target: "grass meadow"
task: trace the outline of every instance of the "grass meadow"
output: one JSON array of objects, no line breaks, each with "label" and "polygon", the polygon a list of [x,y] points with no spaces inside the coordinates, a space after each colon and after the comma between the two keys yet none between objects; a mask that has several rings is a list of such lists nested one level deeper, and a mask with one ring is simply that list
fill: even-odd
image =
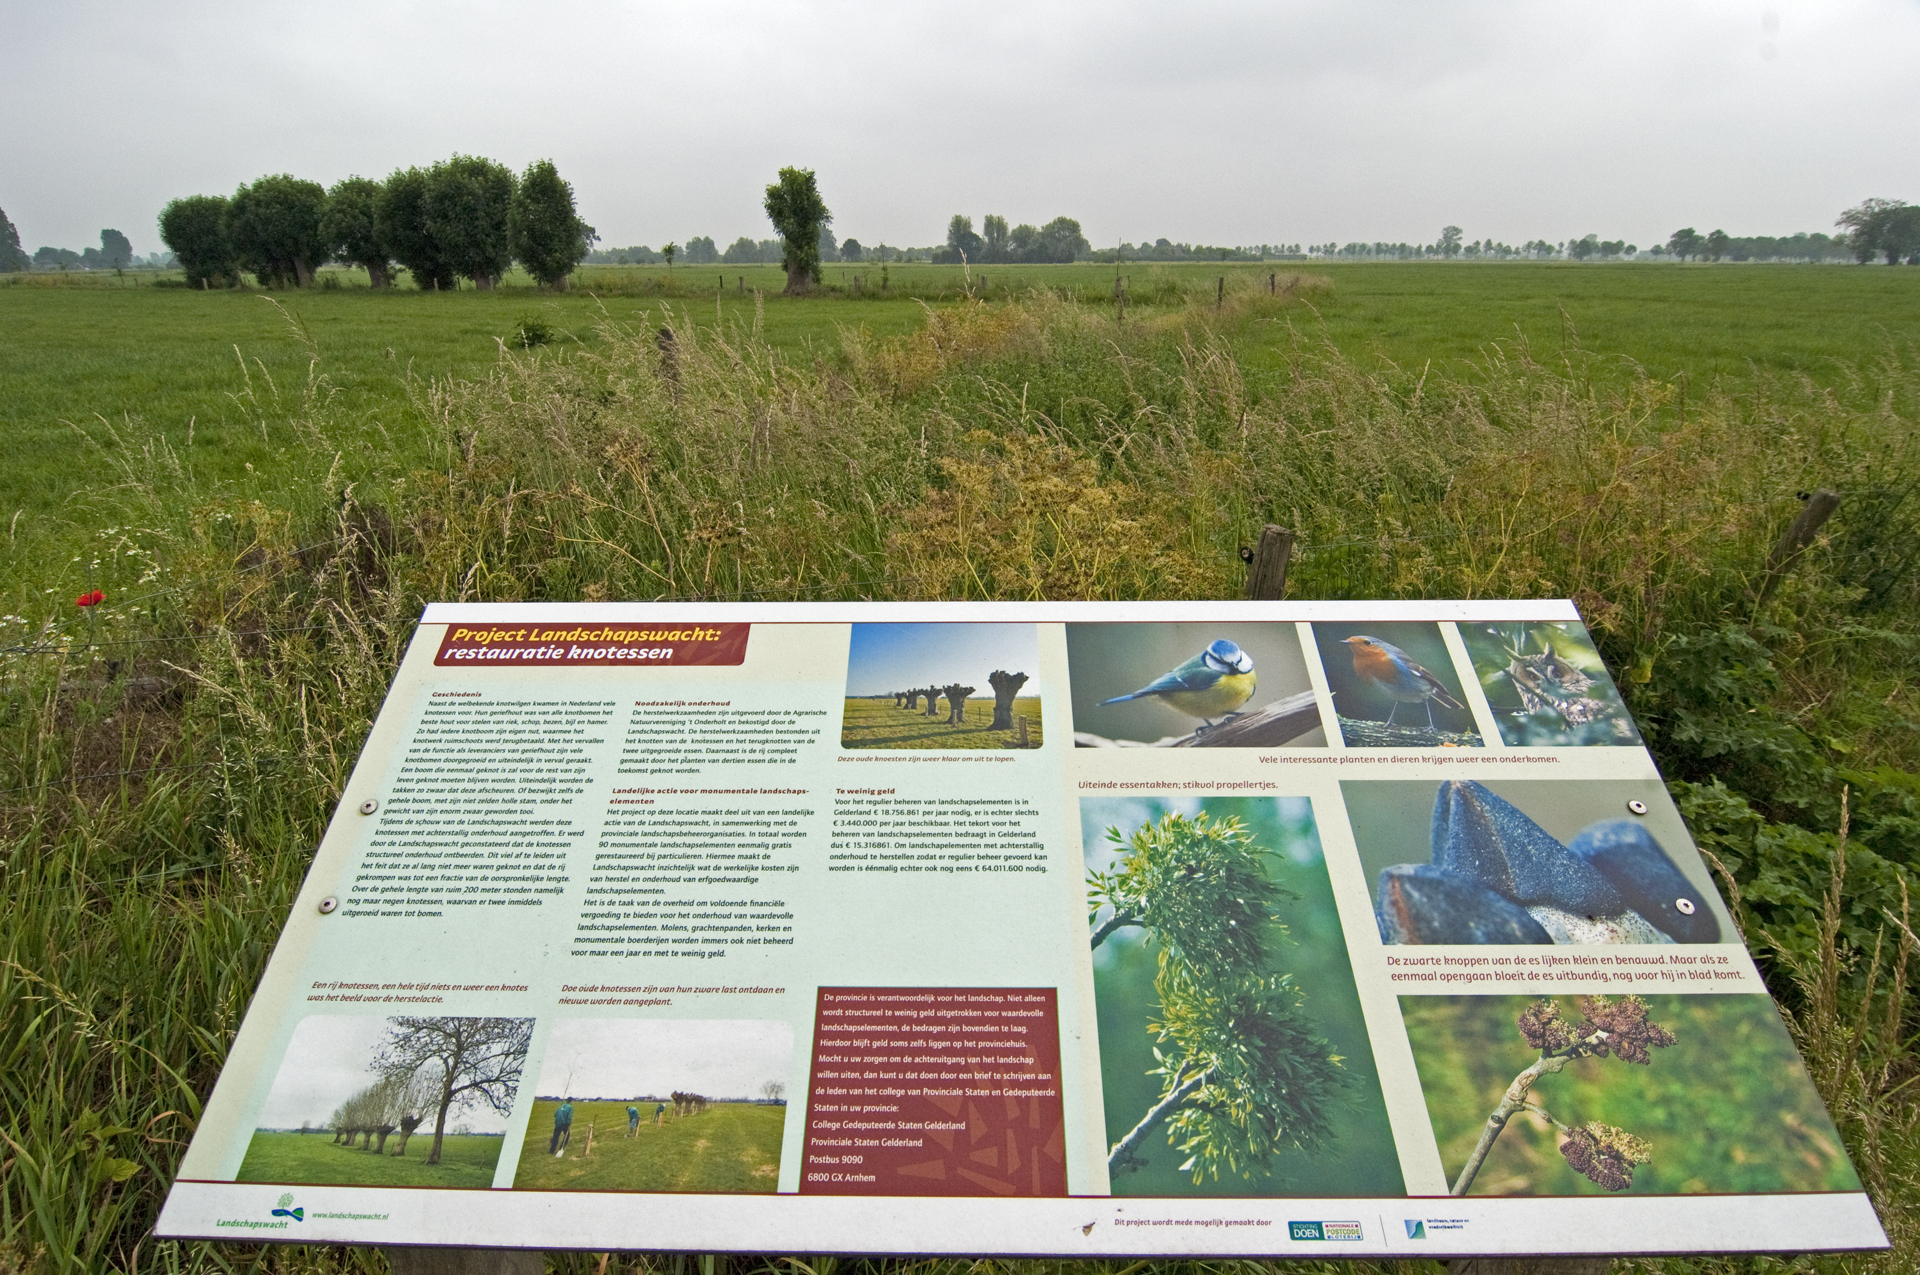
[{"label": "grass meadow", "polygon": [[[910,711],[896,706],[892,698],[848,697],[844,702],[841,744],[842,749],[915,749],[960,750],[1001,749],[1019,747],[1015,730],[988,730],[993,714],[993,700],[968,699],[966,719],[962,724],[948,725],[948,701],[942,696],[937,717],[926,717],[923,710]],[[1014,718],[1025,718],[1028,724],[1027,747],[1038,748],[1042,742],[1040,697],[1016,697],[1011,708]]]},{"label": "grass meadow", "polygon": [[500,1136],[446,1134],[439,1165],[425,1163],[433,1141],[430,1128],[408,1140],[406,1157],[393,1153],[399,1139],[390,1137],[387,1153],[335,1143],[329,1134],[263,1130],[253,1133],[236,1181],[300,1185],[362,1185],[489,1189],[505,1142]]},{"label": "grass meadow", "polygon": [[[1920,273],[1899,268],[1319,264],[1269,295],[1265,269],[1127,267],[1129,308],[1117,317],[1110,267],[890,271],[885,296],[842,280],[813,300],[698,293],[699,273],[631,271],[567,294],[196,293],[145,286],[0,285],[4,545],[0,586],[0,1093],[0,1270],[380,1273],[384,1259],[367,1251],[155,1243],[147,1231],[424,600],[649,598],[1229,598],[1245,593],[1241,549],[1270,521],[1297,531],[1290,598],[1572,596],[1714,869],[1896,1247],[1890,1255],[1616,1263],[1630,1272],[1904,1272],[1920,1266],[1920,1116],[1910,899],[1920,809]],[[1839,511],[1802,556],[1770,565],[1769,551],[1815,487],[1841,492]],[[687,1273],[682,1257],[555,1255],[557,1269]],[[1054,1275],[1055,1263],[895,1262],[923,1275]],[[751,1258],[732,1269],[822,1275],[832,1259]],[[522,322],[547,315],[550,341],[508,345]],[[1219,1275],[1229,1263],[1166,1263],[1156,1275]]]},{"label": "grass meadow", "polygon": [[[530,1118],[515,1177],[515,1189],[717,1193],[774,1192],[777,1183],[786,1107],[748,1103],[715,1103],[696,1115],[674,1116],[670,1111],[661,1125],[652,1123],[652,1101],[642,1105],[643,1118],[634,1137],[629,1137],[625,1102],[576,1102],[570,1143],[558,1159],[548,1152],[556,1101],[540,1100]],[[589,1154],[587,1134],[589,1124],[595,1130]]]}]

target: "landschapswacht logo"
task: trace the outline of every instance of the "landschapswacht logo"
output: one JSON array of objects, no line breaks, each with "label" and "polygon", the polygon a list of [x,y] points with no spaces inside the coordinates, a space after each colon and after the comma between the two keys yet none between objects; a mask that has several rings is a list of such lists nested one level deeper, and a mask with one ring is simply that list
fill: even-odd
[{"label": "landschapswacht logo", "polygon": [[294,1196],[290,1193],[284,1193],[278,1198],[277,1205],[271,1212],[272,1217],[285,1217],[297,1221],[304,1221],[304,1209],[300,1207],[291,1207]]},{"label": "landschapswacht logo", "polygon": [[1425,1222],[1421,1219],[1403,1219],[1408,1239],[1427,1239]]},{"label": "landschapswacht logo", "polygon": [[1295,1241],[1359,1241],[1363,1239],[1362,1225],[1356,1221],[1317,1221],[1313,1222],[1289,1221],[1289,1238]]}]

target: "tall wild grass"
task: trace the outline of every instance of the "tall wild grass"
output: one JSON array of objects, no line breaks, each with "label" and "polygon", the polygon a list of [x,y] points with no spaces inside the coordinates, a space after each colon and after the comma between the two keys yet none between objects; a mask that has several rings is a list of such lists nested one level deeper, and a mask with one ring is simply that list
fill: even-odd
[{"label": "tall wild grass", "polygon": [[[716,327],[671,307],[588,348],[504,350],[487,376],[415,383],[434,463],[398,472],[362,447],[318,360],[304,385],[237,384],[235,400],[297,444],[246,490],[207,486],[159,440],[120,439],[118,471],[80,514],[81,537],[17,577],[0,709],[0,844],[8,903],[0,927],[0,1263],[20,1271],[381,1269],[371,1252],[159,1244],[147,1231],[300,879],[424,601],[613,598],[1211,598],[1244,591],[1240,549],[1270,520],[1300,533],[1293,597],[1566,596],[1577,598],[1642,718],[1700,840],[1709,850],[1898,1247],[1885,1257],[1633,1264],[1659,1270],[1910,1270],[1920,1255],[1910,888],[1920,822],[1920,588],[1911,565],[1920,538],[1919,369],[1903,349],[1860,364],[1837,390],[1762,376],[1740,397],[1711,397],[1573,352],[1543,358],[1516,342],[1462,371],[1366,365],[1316,338],[1310,280],[1270,292],[1255,282],[1167,296],[1120,319],[1110,297],[964,298],[897,340],[846,331],[837,356],[796,361],[771,349],[753,322]],[[1755,588],[1770,545],[1814,485],[1847,493],[1829,532],[1764,603]],[[51,610],[41,588],[83,570],[110,595],[99,608]],[[571,1269],[689,1271],[683,1258],[555,1258]],[[1250,339],[1288,344],[1283,373],[1253,378],[1236,351]],[[1039,1272],[1038,1263],[899,1262],[925,1275]],[[733,1269],[826,1273],[833,1259],[735,1260]],[[1166,1272],[1264,1271],[1270,1263],[1167,1263]]]}]

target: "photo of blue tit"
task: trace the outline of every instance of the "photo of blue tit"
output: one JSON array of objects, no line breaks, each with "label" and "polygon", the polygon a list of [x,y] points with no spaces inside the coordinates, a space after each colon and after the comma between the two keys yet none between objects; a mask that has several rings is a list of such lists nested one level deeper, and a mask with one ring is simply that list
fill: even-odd
[{"label": "photo of blue tit", "polygon": [[1137,690],[1101,701],[1102,706],[1153,697],[1182,713],[1202,720],[1208,728],[1231,716],[1254,695],[1256,678],[1252,657],[1233,641],[1222,638],[1212,641],[1204,651]]}]

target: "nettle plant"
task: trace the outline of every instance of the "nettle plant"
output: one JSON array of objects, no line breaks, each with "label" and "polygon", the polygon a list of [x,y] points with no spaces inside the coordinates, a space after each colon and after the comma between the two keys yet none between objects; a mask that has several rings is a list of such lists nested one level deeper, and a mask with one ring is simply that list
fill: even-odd
[{"label": "nettle plant", "polygon": [[1107,839],[1128,849],[1111,871],[1089,873],[1091,947],[1095,949],[1121,928],[1143,928],[1159,953],[1154,985],[1160,1014],[1147,1022],[1162,1091],[1136,1125],[1110,1148],[1108,1171],[1114,1178],[1145,1166],[1140,1149],[1162,1128],[1196,1183],[1228,1174],[1247,1179],[1270,1176],[1272,1156],[1285,1149],[1321,1151],[1333,1137],[1328,1113],[1345,1097],[1349,1082],[1340,1056],[1316,1033],[1291,975],[1274,970],[1274,950],[1286,937],[1275,908],[1299,896],[1272,880],[1266,867],[1271,854],[1236,817],[1186,816],[1171,812],[1123,837],[1117,827],[1107,829]]},{"label": "nettle plant", "polygon": [[1569,1020],[1551,998],[1542,998],[1524,1010],[1515,1022],[1518,1033],[1540,1056],[1515,1077],[1490,1117],[1450,1193],[1465,1196],[1496,1140],[1513,1115],[1525,1110],[1550,1122],[1563,1136],[1559,1149],[1567,1164],[1607,1191],[1623,1191],[1632,1185],[1634,1167],[1650,1162],[1653,1148],[1645,1141],[1615,1126],[1593,1121],[1575,1128],[1554,1119],[1544,1107],[1529,1101],[1534,1084],[1545,1075],[1556,1074],[1578,1059],[1611,1059],[1643,1066],[1651,1064],[1651,1049],[1674,1046],[1676,1035],[1648,1017],[1650,1005],[1641,997],[1629,995],[1615,1000],[1599,995],[1574,998],[1579,1017]]}]

